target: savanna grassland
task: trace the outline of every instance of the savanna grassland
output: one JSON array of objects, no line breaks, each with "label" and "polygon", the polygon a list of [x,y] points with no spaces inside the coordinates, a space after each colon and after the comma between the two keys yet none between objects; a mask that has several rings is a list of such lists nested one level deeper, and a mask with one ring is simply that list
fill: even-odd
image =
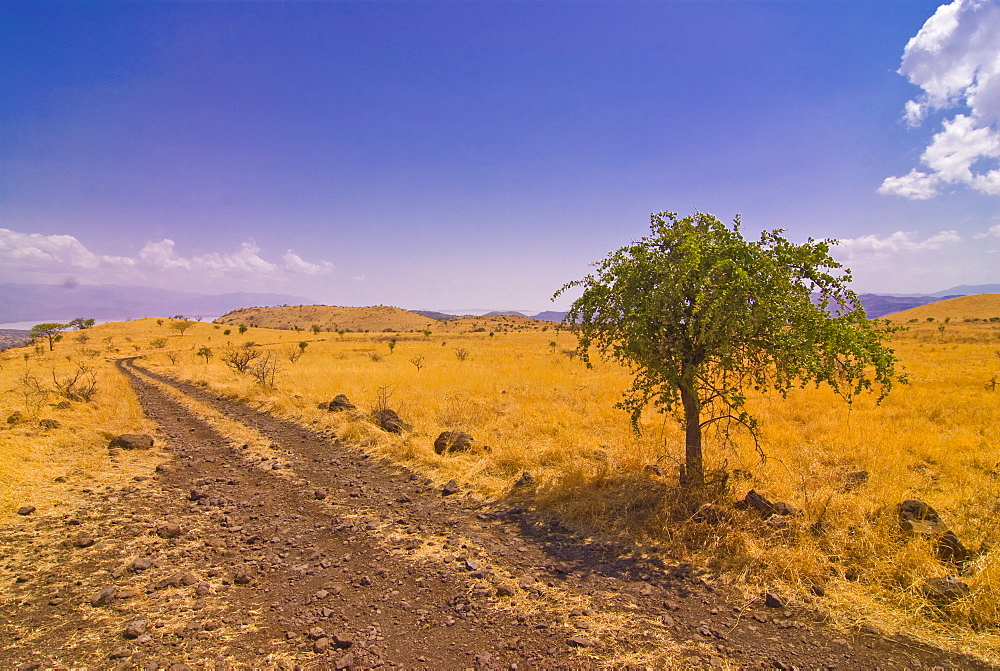
[{"label": "savanna grassland", "polygon": [[[1000,388],[1000,324],[987,319],[1000,315],[1000,296],[934,303],[893,317],[910,328],[892,342],[910,380],[877,406],[865,396],[848,405],[824,389],[799,389],[785,398],[764,396],[751,400],[762,427],[759,449],[747,435],[708,435],[706,454],[709,467],[729,471],[728,491],[712,518],[679,514],[676,466],[683,455],[683,436],[672,416],[648,412],[636,436],[626,413],[613,407],[630,381],[629,372],[607,362],[586,369],[576,355],[574,335],[551,324],[496,318],[424,326],[423,332],[313,332],[305,322],[302,331],[197,323],[180,332],[170,320],[148,319],[103,325],[65,336],[52,353],[32,347],[6,351],[0,372],[4,408],[22,413],[23,420],[0,428],[0,514],[9,519],[28,493],[40,488],[59,498],[100,479],[126,478],[134,455],[110,458],[105,448],[110,434],[150,429],[112,363],[116,357],[143,355],[143,365],[334,434],[379,456],[401,462],[441,484],[454,478],[486,500],[511,496],[596,536],[628,538],[640,545],[655,545],[677,559],[706,565],[749,595],[768,588],[827,611],[843,626],[871,625],[888,634],[902,631],[934,643],[961,648],[1000,662],[1000,560],[992,549],[1000,539]],[[961,576],[972,594],[945,608],[924,598],[926,580],[959,573],[957,568],[936,560],[930,542],[900,534],[894,506],[907,498],[928,502],[976,556]],[[223,364],[226,350],[248,341],[273,354],[277,367],[264,384]],[[730,505],[752,489],[803,511],[780,524],[769,524]],[[92,369],[99,385],[95,397],[59,409],[53,383],[82,365]],[[444,430],[468,431],[474,438],[472,452],[436,455],[433,441]],[[397,435],[380,430],[370,419],[371,410],[384,405],[396,411],[412,428]],[[358,409],[331,413],[317,406],[343,393]],[[37,422],[55,418],[61,426],[45,429]]]}]

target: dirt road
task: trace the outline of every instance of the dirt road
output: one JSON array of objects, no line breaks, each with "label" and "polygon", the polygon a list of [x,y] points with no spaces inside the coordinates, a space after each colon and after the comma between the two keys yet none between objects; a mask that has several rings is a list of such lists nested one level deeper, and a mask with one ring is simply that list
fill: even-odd
[{"label": "dirt road", "polygon": [[[956,665],[966,668],[987,668],[973,660],[903,640],[888,640],[875,633],[846,634],[825,626],[816,612],[804,607],[767,607],[762,597],[747,604],[694,566],[672,564],[655,551],[589,541],[508,502],[483,503],[461,491],[448,496],[416,474],[375,460],[335,439],[187,385],[144,372],[132,359],[118,363],[129,377],[147,413],[163,427],[156,441],[165,458],[154,472],[121,489],[90,491],[91,505],[67,515],[37,513],[36,522],[2,530],[0,542],[0,668],[365,668],[490,669],[711,666],[783,668],[905,668]],[[267,437],[268,450],[256,450],[223,434],[164,389],[168,386]]]}]

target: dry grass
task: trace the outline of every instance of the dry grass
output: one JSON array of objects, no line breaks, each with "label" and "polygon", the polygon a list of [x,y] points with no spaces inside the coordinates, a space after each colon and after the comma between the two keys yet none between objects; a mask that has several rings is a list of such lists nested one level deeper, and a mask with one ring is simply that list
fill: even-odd
[{"label": "dry grass", "polygon": [[[0,353],[0,406],[3,410],[0,420],[0,520],[9,521],[17,518],[15,512],[21,505],[34,504],[42,515],[61,507],[68,510],[79,501],[76,494],[80,488],[122,483],[135,474],[147,472],[159,458],[158,450],[109,453],[107,447],[110,437],[127,432],[152,433],[155,427],[144,415],[128,383],[102,355],[84,351],[108,345],[94,338],[86,343],[78,343],[71,334],[54,352],[36,352],[34,348],[21,348]],[[60,381],[74,373],[80,363],[94,370],[98,391],[90,402],[68,401],[54,392],[53,370]],[[59,427],[47,428],[39,423],[45,420],[55,420]],[[7,422],[16,412],[21,416],[21,421]]]},{"label": "dry grass", "polygon": [[[629,382],[628,372],[608,363],[586,370],[574,355],[575,340],[566,332],[493,328],[487,331],[396,334],[393,349],[386,333],[318,334],[261,329],[225,336],[220,325],[198,324],[182,336],[151,319],[92,328],[93,341],[114,333],[120,349],[140,347],[150,368],[199,383],[341,437],[444,482],[453,478],[474,488],[484,499],[518,496],[591,533],[628,536],[639,543],[656,544],[679,560],[704,562],[750,595],[768,587],[828,611],[845,627],[869,622],[889,633],[899,630],[999,661],[1000,563],[991,548],[1000,540],[1000,391],[984,387],[1000,370],[1000,324],[952,322],[943,334],[931,323],[918,323],[893,343],[912,381],[877,407],[867,398],[848,407],[823,389],[799,389],[786,400],[767,396],[752,400],[763,427],[764,463],[746,437],[708,439],[709,465],[744,472],[729,481],[731,498],[740,498],[750,488],[805,511],[785,527],[772,527],[739,512],[715,526],[678,517],[675,465],[682,453],[682,438],[673,418],[648,412],[640,437],[631,432],[626,414],[612,408]],[[923,581],[955,571],[935,560],[926,543],[900,538],[891,512],[895,504],[912,497],[934,506],[970,550],[983,550],[965,579],[973,596],[942,610],[920,595]],[[306,339],[306,353],[295,363],[283,358],[275,389],[267,389],[225,367],[218,358],[225,345],[252,340],[280,353]],[[478,449],[472,453],[442,456],[433,453],[434,437],[448,428],[470,432]],[[382,396],[414,429],[400,436],[380,431],[367,418]],[[356,412],[328,413],[315,407],[342,392],[360,407]],[[870,476],[862,486],[847,490],[847,473],[865,470]],[[525,491],[512,487],[525,470],[538,485]],[[811,534],[810,525],[821,519],[830,526],[825,534]],[[823,585],[827,597],[811,598],[808,585]],[[194,354],[201,346],[215,353],[208,363]],[[9,354],[2,371],[6,377],[17,354]],[[149,346],[157,337],[167,340],[163,349]]]}]

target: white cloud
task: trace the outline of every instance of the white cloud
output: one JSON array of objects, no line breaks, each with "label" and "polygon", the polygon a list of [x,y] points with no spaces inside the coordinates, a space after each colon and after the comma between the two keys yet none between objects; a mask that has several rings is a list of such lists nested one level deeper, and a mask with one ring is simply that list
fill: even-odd
[{"label": "white cloud", "polygon": [[21,233],[0,227],[0,260],[7,269],[30,272],[52,268],[59,269],[64,272],[72,270],[120,269],[135,266],[135,259],[124,257],[97,255],[91,252],[72,235],[49,235]]},{"label": "white cloud", "polygon": [[326,274],[332,272],[334,268],[333,264],[327,261],[322,261],[318,264],[311,263],[304,260],[289,249],[282,257],[284,268],[290,271],[310,275]]},{"label": "white cloud", "polygon": [[886,178],[878,192],[914,199],[925,199],[937,194],[945,186],[964,185],[989,195],[1000,195],[1000,0],[955,0],[950,4],[942,5],[906,45],[899,73],[923,91],[919,97],[906,103],[904,119],[912,126],[919,125],[930,112],[959,108],[963,111],[942,122],[943,130],[935,134],[930,144],[921,156],[921,162],[928,170],[913,170],[905,176]]},{"label": "white cloud", "polygon": [[886,237],[880,237],[876,235],[868,235],[850,239],[839,240],[838,248],[843,249],[849,257],[866,256],[872,256],[884,258],[896,253],[905,252],[909,253],[938,250],[947,245],[961,242],[962,239],[955,230],[945,230],[921,241],[915,240],[913,232],[898,231]]},{"label": "white cloud", "polygon": [[1000,224],[993,226],[983,233],[976,234],[974,237],[977,239],[987,239],[992,238],[1000,240]]},{"label": "white cloud", "polygon": [[188,278],[190,282],[181,281],[180,284],[203,283],[205,279],[235,282],[284,282],[295,276],[315,275],[333,272],[334,265],[326,260],[315,263],[304,260],[290,250],[283,255],[279,264],[261,257],[261,249],[252,241],[245,242],[234,252],[185,257],[177,254],[175,242],[169,239],[146,243],[135,257],[105,256],[92,253],[75,236],[28,234],[0,228],[0,278],[6,281],[32,281],[49,282],[71,276],[91,281],[161,281]]}]

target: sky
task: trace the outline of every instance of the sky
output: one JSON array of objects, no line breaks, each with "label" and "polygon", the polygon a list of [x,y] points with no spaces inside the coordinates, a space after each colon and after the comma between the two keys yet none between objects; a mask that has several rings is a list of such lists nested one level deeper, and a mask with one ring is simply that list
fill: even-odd
[{"label": "sky", "polygon": [[445,2],[76,2],[0,2],[0,282],[122,284],[215,293],[246,291],[284,293],[332,305],[383,305],[442,310],[565,308],[568,298],[550,302],[553,291],[588,272],[591,264],[648,232],[650,212],[709,212],[728,222],[740,213],[747,238],[778,227],[795,243],[811,237],[839,239],[833,255],[852,269],[857,292],[930,293],[961,284],[1000,283],[1000,0],[783,1]]}]

